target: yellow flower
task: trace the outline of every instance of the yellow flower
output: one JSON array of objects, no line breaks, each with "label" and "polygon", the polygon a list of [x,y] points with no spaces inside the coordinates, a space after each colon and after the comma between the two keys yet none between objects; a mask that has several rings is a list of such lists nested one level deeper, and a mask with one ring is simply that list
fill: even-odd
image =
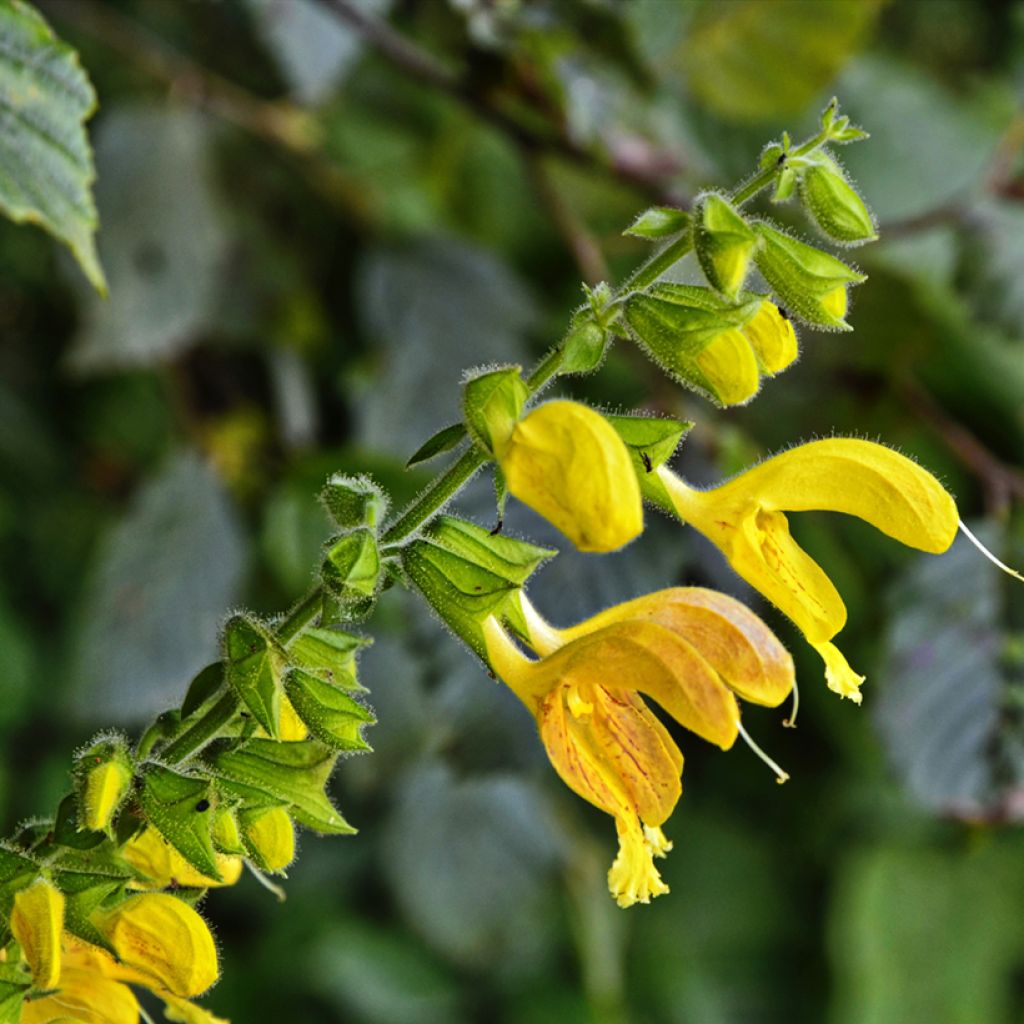
[{"label": "yellow flower", "polygon": [[145,893],[130,897],[109,910],[95,912],[92,921],[123,963],[162,988],[177,996],[187,998],[201,994],[216,981],[219,971],[216,951],[211,933],[203,918],[189,905],[172,895],[160,893]]},{"label": "yellow flower", "polygon": [[956,535],[959,521],[955,502],[934,477],[911,460],[879,444],[852,438],[833,438],[808,443],[779,454],[713,490],[697,491],[663,467],[656,471],[678,515],[719,546],[735,571],[794,621],[825,661],[829,688],[859,703],[862,676],[857,675],[830,641],[846,622],[846,606],[825,572],[792,540],[785,511],[830,510],[858,516],[889,536],[909,546],[932,553],[945,552]]},{"label": "yellow flower", "polygon": [[47,880],[39,878],[30,885],[15,894],[10,919],[11,932],[20,945],[22,954],[30,969],[34,986],[40,990],[55,987],[61,971],[61,933],[63,928],[65,896]]},{"label": "yellow flower", "polygon": [[495,446],[495,453],[510,493],[555,525],[582,551],[610,552],[630,542],[643,531],[642,499],[628,450],[612,426],[598,413],[581,403],[559,400],[540,405],[516,424],[508,438]]},{"label": "yellow flower", "polygon": [[752,319],[741,329],[754,351],[761,369],[764,373],[773,375],[778,373],[793,363],[798,354],[798,344],[793,324],[773,302],[765,299]]},{"label": "yellow flower", "polygon": [[492,615],[483,626],[490,666],[535,715],[542,741],[559,776],[576,793],[615,818],[620,851],[608,875],[609,887],[621,907],[641,902],[668,891],[652,861],[672,848],[660,830],[681,795],[682,752],[639,695],[649,695],[682,725],[723,749],[730,749],[742,728],[735,694],[769,706],[779,705],[793,688],[793,667],[790,655],[757,617],[734,599],[699,588],[673,588],[613,608],[569,630],[554,630],[522,599],[531,645],[542,658],[527,658]]},{"label": "yellow flower", "polygon": [[194,1024],[227,1024],[223,1020],[163,988],[150,976],[116,961],[106,952],[65,933],[63,937],[63,966],[53,994],[23,1003],[19,1024],[60,1024],[71,1021],[81,1024],[138,1024],[140,1017],[138,1000],[128,985],[138,985],[148,988],[165,1003],[165,1015],[168,1020]]},{"label": "yellow flower", "polygon": [[128,765],[119,759],[114,759],[98,765],[90,770],[86,778],[83,797],[85,827],[89,829],[99,831],[108,829],[115,813],[129,789],[132,779],[132,773]]},{"label": "yellow flower", "polygon": [[158,830],[152,827],[147,827],[123,846],[120,853],[128,863],[147,879],[148,885],[142,882],[133,882],[131,887],[160,889],[175,885],[190,887],[212,887],[236,884],[242,870],[242,858],[218,853],[216,859],[222,882],[204,875],[190,864],[163,838]]},{"label": "yellow flower", "polygon": [[281,872],[291,864],[295,857],[295,829],[291,818],[283,807],[272,807],[241,812],[240,819],[245,843],[260,869],[271,872]]}]

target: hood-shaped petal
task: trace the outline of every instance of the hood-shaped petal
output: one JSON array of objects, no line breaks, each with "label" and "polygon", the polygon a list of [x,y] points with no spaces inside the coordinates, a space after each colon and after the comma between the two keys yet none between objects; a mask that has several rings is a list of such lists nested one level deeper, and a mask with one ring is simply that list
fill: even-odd
[{"label": "hood-shaped petal", "polygon": [[21,946],[23,956],[28,964],[35,987],[45,989],[54,988],[61,974],[61,937],[63,929],[65,902],[64,894],[44,878],[38,878],[35,882],[14,894],[9,928]]},{"label": "hood-shaped petal", "polygon": [[792,691],[795,675],[792,657],[775,635],[761,619],[736,599],[709,589],[697,587],[676,587],[652,593],[612,607],[569,629],[557,631],[562,643],[570,642],[616,622],[634,620],[655,622],[671,630],[691,644],[732,690],[746,700],[768,706],[779,706]]},{"label": "hood-shaped petal", "polygon": [[957,533],[959,518],[954,500],[932,475],[910,459],[883,445],[855,438],[830,438],[807,443],[776,455],[706,494],[718,502],[728,506],[738,501],[753,501],[766,510],[788,511],[829,510],[857,516],[889,536],[909,546],[932,553],[941,553],[949,547]]},{"label": "hood-shaped petal", "polygon": [[642,498],[628,449],[612,426],[597,412],[578,402],[551,401],[536,408],[516,424],[509,437],[495,452],[510,493],[555,525],[582,551],[610,552],[628,543],[643,531]]}]

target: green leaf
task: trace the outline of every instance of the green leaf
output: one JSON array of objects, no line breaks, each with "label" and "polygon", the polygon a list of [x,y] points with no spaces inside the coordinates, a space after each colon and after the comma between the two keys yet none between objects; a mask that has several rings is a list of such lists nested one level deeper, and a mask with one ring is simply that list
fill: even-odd
[{"label": "green leaf", "polygon": [[349,692],[367,692],[358,682],[355,673],[355,658],[360,648],[372,644],[372,638],[358,635],[340,629],[326,628],[308,628],[288,645],[287,654],[291,663]]},{"label": "green leaf", "polygon": [[649,474],[672,458],[682,440],[694,426],[693,422],[660,417],[636,416],[620,416],[604,414],[606,418],[629,448],[639,475]]},{"label": "green leaf", "polygon": [[680,57],[694,95],[716,114],[733,121],[751,122],[798,114],[825,88],[866,39],[881,7],[881,0],[831,0],[827,3],[807,3],[802,0],[734,0],[726,4],[700,4],[692,21]]},{"label": "green leaf", "polygon": [[190,684],[180,710],[181,716],[186,718],[218,694],[223,686],[225,674],[223,662],[219,661],[208,666],[198,673]]},{"label": "green leaf", "polygon": [[411,468],[419,464],[430,460],[455,448],[467,435],[466,425],[462,422],[458,422],[441,429],[422,444],[406,463],[406,468]]},{"label": "green leaf", "polygon": [[543,562],[555,556],[558,552],[513,538],[492,534],[481,526],[456,517],[443,515],[436,518],[426,532],[426,536],[435,544],[475,565],[479,566],[516,585],[522,585]]},{"label": "green leaf", "polygon": [[389,502],[385,492],[369,477],[364,475],[356,476],[333,474],[328,480],[320,494],[321,503],[338,526],[343,529],[353,529],[363,527],[376,528],[386,516]]},{"label": "green leaf", "polygon": [[280,676],[284,666],[284,657],[272,635],[252,617],[238,614],[228,621],[224,635],[224,651],[227,682],[261,727],[272,737],[278,736],[280,724],[280,701],[281,687]]},{"label": "green leaf", "polygon": [[654,206],[642,212],[622,234],[650,240],[662,240],[680,234],[689,227],[690,215],[684,210],[663,206]]},{"label": "green leaf", "polygon": [[[878,676],[887,682],[876,700],[875,720],[895,772],[914,799],[934,811],[958,811],[967,817],[996,814],[1024,779],[1024,731],[1019,721],[1024,701],[1024,639],[1012,630],[1006,581],[962,536],[941,559],[918,555],[891,587],[887,602],[892,615]],[[995,528],[970,523],[980,539],[1012,564],[1024,558],[1024,545],[1007,552]]]},{"label": "green leaf", "polygon": [[106,283],[93,240],[98,218],[90,187],[96,175],[84,123],[96,108],[96,94],[73,49],[58,39],[38,12],[22,0],[0,0],[0,209],[15,222],[38,224],[69,247],[89,281],[99,293],[106,294]]},{"label": "green leaf", "polygon": [[376,721],[374,715],[340,688],[296,668],[287,674],[285,681],[286,693],[299,717],[315,737],[334,749],[349,751],[367,751],[371,749],[362,737],[362,728]]},{"label": "green leaf", "polygon": [[557,370],[559,375],[590,373],[598,368],[604,360],[612,334],[591,319],[592,314],[588,314],[582,322],[573,326],[562,343],[562,357]]},{"label": "green leaf", "polygon": [[185,776],[153,764],[144,774],[140,800],[145,817],[177,851],[198,871],[217,880],[221,879],[212,842],[211,831],[216,795],[211,782],[207,779]]},{"label": "green leaf", "polygon": [[205,754],[210,767],[226,789],[249,801],[280,802],[288,804],[290,813],[299,824],[323,834],[351,834],[356,830],[342,818],[323,791],[336,761],[336,754],[324,745],[314,741],[281,743],[270,740],[254,739],[237,748],[223,742],[212,746]]}]

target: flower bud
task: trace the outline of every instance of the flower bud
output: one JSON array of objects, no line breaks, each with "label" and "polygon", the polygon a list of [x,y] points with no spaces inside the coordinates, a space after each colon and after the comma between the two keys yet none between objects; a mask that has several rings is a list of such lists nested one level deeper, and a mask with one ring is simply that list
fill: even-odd
[{"label": "flower bud", "polygon": [[242,865],[239,857],[216,853],[216,864],[221,876],[220,880],[202,873],[190,864],[161,834],[159,830],[150,826],[128,841],[121,849],[121,856],[145,879],[142,884],[133,883],[134,888],[164,888],[170,886],[205,888],[236,884],[240,876]]},{"label": "flower bud", "polygon": [[877,230],[872,217],[861,197],[848,181],[837,163],[823,155],[820,163],[814,163],[801,172],[799,181],[801,201],[824,235],[835,241],[849,245],[857,245],[877,239]]},{"label": "flower bud", "polygon": [[695,204],[693,227],[694,249],[708,282],[717,290],[732,300],[736,298],[746,278],[754,251],[758,243],[758,237],[737,210],[723,197],[713,192],[698,198]]},{"label": "flower bud", "polygon": [[100,910],[94,913],[91,920],[122,962],[156,980],[173,994],[187,998],[201,994],[216,981],[219,971],[214,941],[206,922],[192,907],[176,897],[161,893],[146,893],[130,897],[107,911]]},{"label": "flower bud", "polygon": [[760,308],[758,299],[730,305],[709,289],[675,284],[660,284],[628,298],[624,309],[625,319],[632,335],[658,365],[678,380],[724,406],[739,404],[751,398],[758,391],[760,376],[755,356],[741,331]]},{"label": "flower bud", "polygon": [[841,330],[852,330],[844,319],[848,308],[847,289],[850,285],[862,283],[867,278],[829,254],[770,227],[762,221],[756,227],[764,243],[755,256],[758,267],[774,292],[790,310],[812,325]]},{"label": "flower bud", "polygon": [[642,499],[629,452],[615,430],[600,414],[579,402],[551,401],[535,409],[515,425],[507,442],[496,450],[498,463],[505,476],[509,492],[557,527],[582,551],[607,552],[624,546],[643,531]]},{"label": "flower bud", "polygon": [[22,954],[29,967],[35,987],[41,989],[52,989],[58,984],[61,971],[61,936],[63,928],[65,901],[64,895],[46,879],[38,878],[35,882],[15,894],[10,920],[11,933],[21,946]]},{"label": "flower bud", "polygon": [[128,793],[133,779],[133,767],[131,759],[123,740],[117,737],[101,740],[76,757],[75,786],[80,828],[98,831],[109,831],[113,819]]},{"label": "flower bud", "polygon": [[295,830],[291,819],[284,807],[274,807],[243,810],[239,815],[243,839],[248,852],[260,869],[271,872],[281,872],[290,865],[295,856]]},{"label": "flower bud", "polygon": [[797,338],[792,323],[773,302],[765,298],[756,314],[741,331],[753,349],[763,374],[775,375],[790,365],[798,356]]}]

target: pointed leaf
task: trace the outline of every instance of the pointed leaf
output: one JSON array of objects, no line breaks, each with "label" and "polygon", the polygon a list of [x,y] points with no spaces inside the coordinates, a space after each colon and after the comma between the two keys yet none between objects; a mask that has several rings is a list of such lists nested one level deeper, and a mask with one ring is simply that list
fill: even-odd
[{"label": "pointed leaf", "polygon": [[73,49],[60,41],[35,9],[20,0],[4,0],[0,5],[0,210],[17,223],[36,223],[69,247],[96,291],[106,293],[106,284],[93,239],[99,222],[90,187],[96,175],[84,124],[96,108],[95,92]]},{"label": "pointed leaf", "polygon": [[662,417],[630,416],[605,415],[629,449],[641,473],[649,473],[665,463],[673,456],[682,440],[693,427],[694,423]]},{"label": "pointed leaf", "polygon": [[350,692],[366,692],[356,679],[355,670],[355,658],[359,649],[372,643],[372,638],[361,636],[340,629],[308,628],[288,645],[287,654],[291,663]]},{"label": "pointed leaf", "polygon": [[373,713],[339,688],[299,669],[294,669],[288,675],[285,682],[286,692],[298,715],[313,735],[332,748],[349,751],[365,751],[371,749],[362,736],[362,728],[376,721]]},{"label": "pointed leaf", "polygon": [[681,233],[689,227],[690,215],[684,210],[663,206],[654,206],[641,213],[622,234],[649,240],[662,240]]},{"label": "pointed leaf", "polygon": [[464,423],[459,422],[450,425],[440,430],[422,444],[406,463],[406,468],[411,468],[436,457],[455,448],[467,435],[467,429]]}]

